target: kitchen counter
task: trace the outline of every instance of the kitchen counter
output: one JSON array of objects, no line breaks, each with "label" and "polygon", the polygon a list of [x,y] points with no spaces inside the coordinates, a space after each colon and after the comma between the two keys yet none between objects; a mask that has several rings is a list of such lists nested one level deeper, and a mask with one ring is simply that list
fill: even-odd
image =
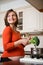
[{"label": "kitchen counter", "polygon": [[43,59],[37,59],[35,58],[33,59],[29,57],[22,57],[24,58],[20,58],[16,60],[15,59],[11,61],[1,62],[0,61],[0,65],[43,65]]},{"label": "kitchen counter", "polygon": [[39,64],[43,64],[43,59],[41,58],[39,59],[35,58],[23,57],[25,58],[21,58],[20,61],[21,62],[25,63],[36,64],[36,65]]},{"label": "kitchen counter", "polygon": [[24,35],[25,37],[25,34],[30,35],[39,35],[37,36],[42,35],[43,35],[43,31],[35,31],[31,32],[21,32],[21,36]]},{"label": "kitchen counter", "polygon": [[0,63],[0,65],[34,65],[36,64],[25,63],[18,61],[7,61],[9,62],[4,62]]}]

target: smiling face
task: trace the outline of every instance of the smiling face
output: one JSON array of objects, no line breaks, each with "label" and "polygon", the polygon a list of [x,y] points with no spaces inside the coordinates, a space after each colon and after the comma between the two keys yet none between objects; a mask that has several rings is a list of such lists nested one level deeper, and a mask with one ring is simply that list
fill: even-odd
[{"label": "smiling face", "polygon": [[13,25],[17,27],[18,21],[18,16],[16,12],[12,9],[10,9],[6,12],[5,19],[4,17],[5,24],[6,26],[10,26],[10,24],[15,24]]},{"label": "smiling face", "polygon": [[9,24],[12,24],[16,22],[17,20],[16,14],[14,12],[10,12],[7,17],[7,20]]}]

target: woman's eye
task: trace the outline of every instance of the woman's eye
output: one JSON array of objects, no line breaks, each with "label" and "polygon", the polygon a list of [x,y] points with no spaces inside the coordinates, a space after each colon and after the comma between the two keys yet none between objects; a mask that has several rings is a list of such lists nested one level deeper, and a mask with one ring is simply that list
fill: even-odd
[{"label": "woman's eye", "polygon": [[12,16],[16,16],[14,13]]},{"label": "woman's eye", "polygon": [[10,15],[6,16],[8,17],[13,16],[17,16],[14,14]]},{"label": "woman's eye", "polygon": [[10,15],[7,16],[10,17]]}]

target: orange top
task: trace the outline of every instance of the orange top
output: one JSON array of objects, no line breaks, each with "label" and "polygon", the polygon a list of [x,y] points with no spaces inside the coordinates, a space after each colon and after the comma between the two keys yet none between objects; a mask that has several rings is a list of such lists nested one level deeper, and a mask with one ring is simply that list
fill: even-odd
[{"label": "orange top", "polygon": [[13,31],[10,26],[8,26],[4,29],[2,37],[3,39],[3,43],[4,51],[2,55],[2,57],[6,57],[17,56],[24,56],[24,48],[22,44],[21,46],[21,44],[16,47],[14,46],[14,42],[20,39],[21,37],[20,32],[16,31],[18,32]]}]

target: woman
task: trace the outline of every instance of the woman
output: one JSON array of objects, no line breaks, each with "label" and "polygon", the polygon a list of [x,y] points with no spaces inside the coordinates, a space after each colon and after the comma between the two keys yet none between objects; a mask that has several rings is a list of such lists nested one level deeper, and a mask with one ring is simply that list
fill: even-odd
[{"label": "woman", "polygon": [[21,57],[25,55],[24,51],[24,47],[28,44],[29,38],[23,38],[22,40],[20,33],[21,32],[18,32],[16,28],[17,28],[18,21],[18,17],[16,12],[12,9],[11,9],[7,11],[4,21],[5,21],[5,24],[6,26],[3,32],[2,39],[3,37],[3,43],[4,51],[2,55],[2,59],[6,58],[9,59],[7,58],[13,59],[10,57],[17,57],[15,58],[20,57]]}]

